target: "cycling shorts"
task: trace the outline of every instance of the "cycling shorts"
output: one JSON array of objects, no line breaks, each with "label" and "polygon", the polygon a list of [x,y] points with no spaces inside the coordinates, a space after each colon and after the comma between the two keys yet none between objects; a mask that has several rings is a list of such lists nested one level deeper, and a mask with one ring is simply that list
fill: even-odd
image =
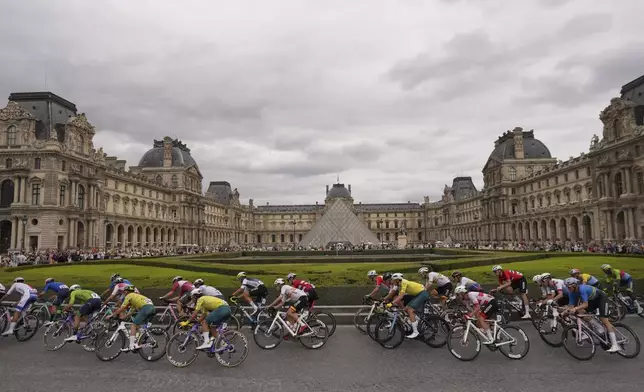
[{"label": "cycling shorts", "polygon": [[304,291],[306,292],[308,297],[309,303],[313,303],[313,301],[315,301],[319,299],[315,288],[313,288]]},{"label": "cycling shorts", "polygon": [[214,325],[218,326],[227,321],[231,316],[231,308],[227,305],[221,305],[216,309],[212,311],[208,314],[206,318],[206,322],[210,325]]},{"label": "cycling shorts", "polygon": [[81,306],[78,312],[80,316],[86,316],[100,310],[102,305],[102,302],[100,298],[93,298],[89,300],[86,303]]},{"label": "cycling shorts", "polygon": [[16,308],[17,311],[27,311],[30,307],[37,299],[37,295],[29,293],[26,293],[26,294],[22,296],[19,302],[17,303]]},{"label": "cycling shorts", "polygon": [[520,293],[524,294],[528,292],[527,289],[527,281],[525,277],[520,278],[522,279],[513,280],[511,283],[511,287],[514,291],[519,290]]},{"label": "cycling shorts", "polygon": [[190,292],[188,292],[184,294],[179,298],[179,302],[185,307],[186,306],[192,301],[192,296],[191,298]]},{"label": "cycling shorts", "polygon": [[406,306],[406,307],[410,307],[412,308],[417,312],[422,312],[425,303],[429,298],[429,293],[425,290],[424,290],[412,298]]},{"label": "cycling shorts", "polygon": [[155,307],[152,305],[146,305],[141,308],[133,319],[133,323],[136,325],[142,325],[147,322],[151,322],[156,313]]},{"label": "cycling shorts", "polygon": [[255,303],[258,303],[263,304],[265,301],[265,299],[268,295],[268,291],[265,285],[261,285],[256,288],[252,290],[248,291],[249,296],[252,298]]},{"label": "cycling shorts", "polygon": [[302,296],[298,298],[298,300],[293,303],[293,304],[289,307],[295,310],[295,312],[297,312],[301,311],[301,310],[309,307],[309,303],[308,296]]},{"label": "cycling shorts", "polygon": [[450,282],[449,282],[444,285],[436,288],[438,295],[447,296],[450,294],[453,288],[453,284]]},{"label": "cycling shorts", "polygon": [[55,306],[59,306],[68,298],[69,294],[69,289],[60,289],[55,299],[52,303]]},{"label": "cycling shorts", "polygon": [[480,312],[483,318],[486,319],[494,319],[496,318],[496,314],[498,310],[498,303],[495,297],[494,299],[490,300],[488,304],[481,308]]},{"label": "cycling shorts", "polygon": [[620,280],[619,284],[619,288],[625,288],[627,292],[632,292],[633,290],[634,284],[633,286],[633,281],[632,277],[627,278],[629,279]]},{"label": "cycling shorts", "polygon": [[588,306],[586,309],[586,313],[593,313],[598,309],[598,316],[602,318],[608,317],[608,298],[607,294],[602,291],[598,290],[596,293],[597,297],[592,300],[588,300]]}]

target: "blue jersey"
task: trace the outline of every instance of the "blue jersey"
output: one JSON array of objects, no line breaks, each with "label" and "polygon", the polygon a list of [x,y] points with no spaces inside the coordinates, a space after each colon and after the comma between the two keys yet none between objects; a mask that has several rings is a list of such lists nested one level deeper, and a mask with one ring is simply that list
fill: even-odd
[{"label": "blue jersey", "polygon": [[569,305],[576,306],[578,299],[582,302],[587,302],[596,299],[599,295],[600,290],[599,290],[594,287],[584,284],[578,286],[578,291],[569,293]]},{"label": "blue jersey", "polygon": [[52,291],[56,293],[58,293],[62,290],[68,290],[68,286],[63,283],[59,282],[50,282],[44,287],[43,292],[46,293],[51,290]]},{"label": "blue jersey", "polygon": [[[117,283],[114,281],[113,280],[110,284],[109,289],[112,290]],[[122,283],[127,283],[125,284],[131,285],[131,282],[129,280],[125,279],[124,278]]]}]

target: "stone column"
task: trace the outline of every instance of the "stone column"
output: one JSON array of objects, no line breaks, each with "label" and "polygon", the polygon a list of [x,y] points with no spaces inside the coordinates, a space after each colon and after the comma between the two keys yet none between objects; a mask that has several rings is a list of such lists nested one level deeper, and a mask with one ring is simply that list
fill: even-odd
[{"label": "stone column", "polygon": [[19,201],[20,195],[19,189],[20,183],[20,178],[18,177],[13,177],[12,182],[13,180],[14,188],[13,203],[20,203],[20,199]]},{"label": "stone column", "polygon": [[[27,182],[27,177],[23,177],[22,176],[21,181],[22,184],[21,191],[23,195],[21,198],[21,202],[26,204],[30,204],[30,202],[28,200],[28,196],[27,187],[28,189]],[[41,190],[41,197],[42,195],[42,188]]]},{"label": "stone column", "polygon": [[27,244],[24,244],[25,226],[22,222],[20,218],[18,220],[18,231],[16,248],[21,250],[25,248],[22,246]]},{"label": "stone column", "polygon": [[614,238],[613,233],[613,225],[612,212],[610,211],[606,211],[606,223],[607,231],[606,229],[607,235],[607,236],[609,239],[613,239]]},{"label": "stone column", "polygon": [[635,239],[637,234],[637,232],[634,220],[634,209],[629,207],[626,211],[625,215],[628,219],[627,233],[627,238],[630,239]]},{"label": "stone column", "polygon": [[10,244],[11,249],[17,249],[17,241],[18,225],[21,224],[19,219],[14,217],[12,220],[11,242],[11,246]]}]

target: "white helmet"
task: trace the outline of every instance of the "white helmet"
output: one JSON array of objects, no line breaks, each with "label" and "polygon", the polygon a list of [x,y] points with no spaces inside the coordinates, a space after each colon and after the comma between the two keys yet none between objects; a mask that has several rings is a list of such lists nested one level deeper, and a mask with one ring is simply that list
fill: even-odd
[{"label": "white helmet", "polygon": [[401,273],[394,273],[392,276],[392,280],[402,280],[403,278],[403,274]]},{"label": "white helmet", "polygon": [[468,292],[466,291],[468,291],[466,287],[462,285],[458,285],[454,290],[454,293],[457,294],[463,294]]},{"label": "white helmet", "polygon": [[180,276],[176,276],[172,279],[172,283],[174,283],[178,281],[184,279]]},{"label": "white helmet", "polygon": [[204,285],[204,283],[203,279],[199,278],[194,281],[193,286],[198,288],[199,287],[203,285]]},{"label": "white helmet", "polygon": [[295,273],[289,273],[287,276],[287,280],[291,280],[295,278],[298,275]]},{"label": "white helmet", "polygon": [[420,276],[425,277],[429,272],[429,268],[425,267],[421,267],[418,271],[418,272]]},{"label": "white helmet", "polygon": [[20,277],[16,277],[13,282],[16,283],[24,283],[24,278]]},{"label": "white helmet", "polygon": [[551,279],[552,277],[552,275],[551,274],[546,272],[546,273],[541,274],[541,280],[547,279]]},{"label": "white helmet", "polygon": [[542,278],[541,274],[540,274],[533,276],[533,282],[536,283],[540,283]]},{"label": "white helmet", "polygon": [[194,289],[190,292],[191,297],[192,296],[201,296],[202,294],[202,290],[201,292],[200,288],[196,288]]},{"label": "white helmet", "polygon": [[283,278],[277,278],[274,282],[274,286],[281,286],[285,284],[285,282]]},{"label": "white helmet", "polygon": [[495,272],[503,269],[502,268],[500,265],[495,265],[492,269],[493,272]]},{"label": "white helmet", "polygon": [[71,291],[77,290],[81,289],[81,286],[77,284],[75,284],[69,287],[70,292]]},{"label": "white helmet", "polygon": [[579,282],[576,278],[570,277],[566,279],[565,279],[564,283],[566,286],[577,285]]},{"label": "white helmet", "polygon": [[377,274],[376,270],[370,270],[369,272],[368,270],[367,276],[369,277],[373,277],[377,276]]}]

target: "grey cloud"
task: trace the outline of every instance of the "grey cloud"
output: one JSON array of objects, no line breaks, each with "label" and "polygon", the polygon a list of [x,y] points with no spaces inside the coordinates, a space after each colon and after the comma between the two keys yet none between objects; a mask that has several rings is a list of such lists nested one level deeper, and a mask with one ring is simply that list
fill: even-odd
[{"label": "grey cloud", "polygon": [[605,13],[590,13],[592,14],[579,15],[574,17],[567,22],[563,27],[558,30],[557,35],[560,35],[569,39],[573,39],[581,37],[586,37],[595,34],[610,31],[612,27],[612,15]]}]

